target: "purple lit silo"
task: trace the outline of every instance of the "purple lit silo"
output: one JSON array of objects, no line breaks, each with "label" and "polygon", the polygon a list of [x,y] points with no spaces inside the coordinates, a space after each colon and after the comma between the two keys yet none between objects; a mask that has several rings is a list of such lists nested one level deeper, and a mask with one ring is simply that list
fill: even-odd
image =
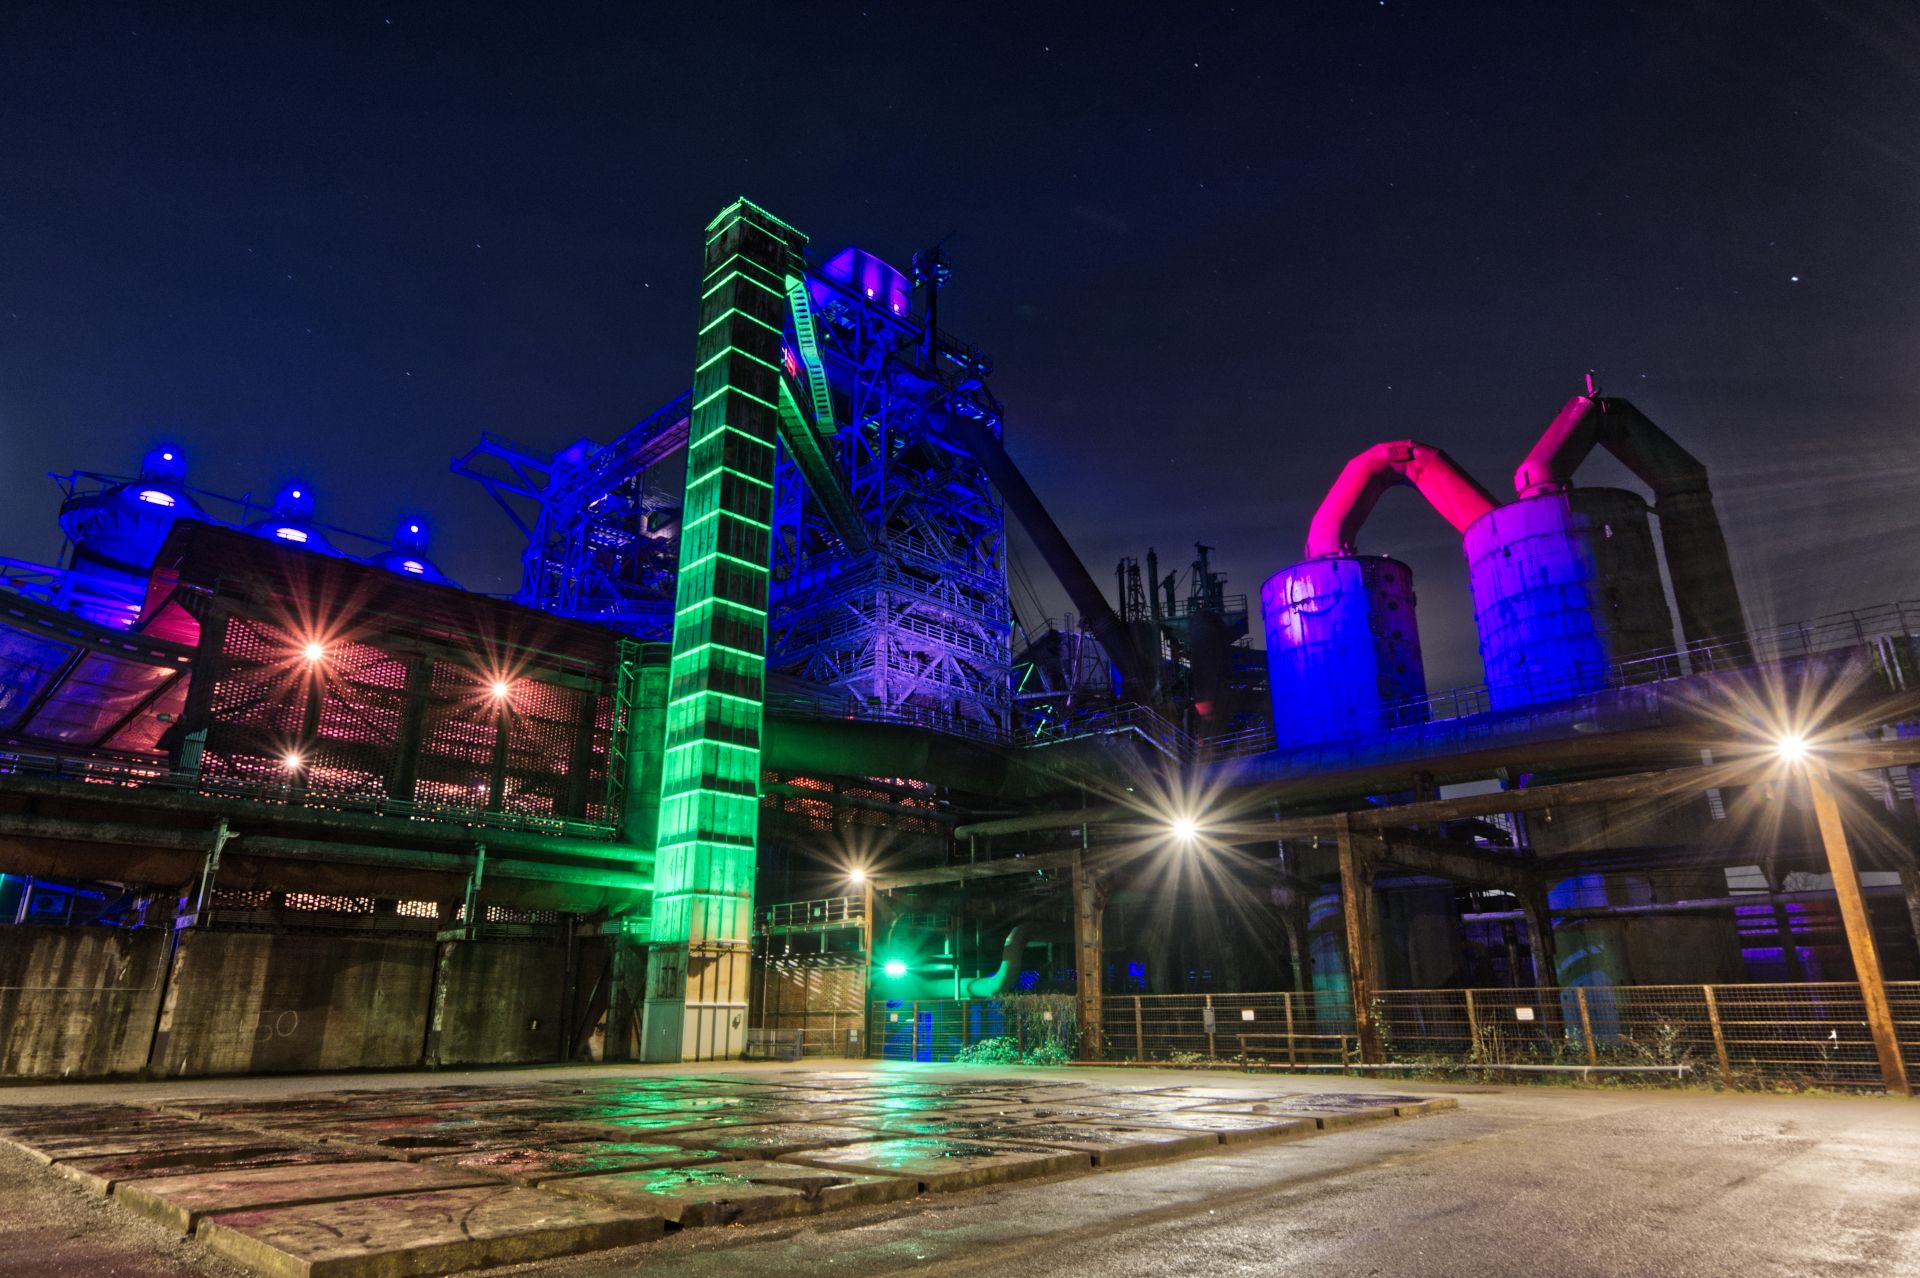
[{"label": "purple lit silo", "polygon": [[1310,559],[1281,571],[1266,582],[1261,594],[1276,739],[1282,747],[1381,731],[1424,716],[1425,682],[1411,573],[1406,565],[1389,557],[1352,555]]},{"label": "purple lit silo", "polygon": [[1673,630],[1645,501],[1633,493],[1612,488],[1573,488],[1525,498],[1493,510],[1468,527],[1464,537],[1482,657],[1494,709],[1522,707],[1605,687],[1616,664],[1672,646]]}]

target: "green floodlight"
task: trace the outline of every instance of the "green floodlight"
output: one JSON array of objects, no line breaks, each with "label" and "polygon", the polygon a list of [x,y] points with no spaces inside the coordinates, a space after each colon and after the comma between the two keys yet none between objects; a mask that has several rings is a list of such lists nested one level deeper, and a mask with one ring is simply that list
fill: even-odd
[{"label": "green floodlight", "polygon": [[898,978],[906,975],[908,969],[906,963],[896,959],[885,961],[883,971],[888,978]]}]

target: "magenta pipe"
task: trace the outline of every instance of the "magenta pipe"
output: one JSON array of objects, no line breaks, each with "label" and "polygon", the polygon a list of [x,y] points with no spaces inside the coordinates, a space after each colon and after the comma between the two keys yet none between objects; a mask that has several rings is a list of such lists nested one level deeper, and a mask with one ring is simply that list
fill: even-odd
[{"label": "magenta pipe", "polygon": [[1306,547],[1307,559],[1354,555],[1358,533],[1383,492],[1401,483],[1414,487],[1457,531],[1464,532],[1469,525],[1496,507],[1494,498],[1443,451],[1412,440],[1380,443],[1354,457],[1345,466],[1311,520]]},{"label": "magenta pipe", "polygon": [[1576,471],[1597,446],[1607,450],[1651,489],[1682,631],[1688,646],[1712,648],[1714,660],[1738,666],[1750,660],[1745,618],[1725,538],[1713,504],[1706,466],[1627,400],[1595,394],[1590,381],[1588,394],[1576,395],[1565,404],[1517,470],[1513,482],[1521,500],[1570,489]]}]

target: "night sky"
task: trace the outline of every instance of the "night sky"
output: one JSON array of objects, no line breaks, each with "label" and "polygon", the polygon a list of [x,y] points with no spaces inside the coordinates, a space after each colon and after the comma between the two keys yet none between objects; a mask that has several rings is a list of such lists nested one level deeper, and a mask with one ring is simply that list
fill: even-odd
[{"label": "night sky", "polygon": [[[1415,437],[1448,449],[1495,492],[1588,367],[1708,461],[1755,618],[1777,622],[1920,595],[1920,465],[1920,12],[1909,5],[1355,3],[1244,6],[850,5],[391,6],[249,6],[196,18],[188,6],[8,5],[0,16],[0,553],[46,561],[59,549],[52,469],[128,470],[162,436],[185,443],[195,484],[232,494],[309,478],[324,520],[380,532],[405,509],[436,519],[439,561],[468,587],[504,592],[516,584],[518,543],[505,519],[446,463],[486,429],[547,451],[582,435],[607,439],[690,383],[702,227],[742,194],[809,233],[823,254],[855,242],[895,261],[953,232],[942,325],[993,353],[1011,448],[1103,584],[1117,556],[1154,546],[1177,567],[1205,539],[1240,592],[1299,557],[1308,514],[1345,458],[1380,439]],[[1432,687],[1478,680],[1458,539],[1409,492],[1386,500],[1361,542],[1415,566]],[[1625,473],[1596,460],[1582,480],[1617,483]]]}]

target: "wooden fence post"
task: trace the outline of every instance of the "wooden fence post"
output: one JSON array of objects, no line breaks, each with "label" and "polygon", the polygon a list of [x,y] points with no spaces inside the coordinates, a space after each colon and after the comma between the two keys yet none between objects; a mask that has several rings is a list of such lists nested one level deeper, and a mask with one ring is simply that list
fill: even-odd
[{"label": "wooden fence post", "polygon": [[1144,1043],[1144,1033],[1142,999],[1137,995],[1133,997],[1134,1011],[1134,1023],[1136,1043],[1136,1050],[1135,1059],[1144,1062],[1146,1058]]},{"label": "wooden fence post", "polygon": [[1589,1067],[1597,1066],[1597,1053],[1593,1032],[1586,988],[1578,985],[1575,990],[1587,1060]]},{"label": "wooden fence post", "polygon": [[1721,1078],[1723,1085],[1732,1086],[1730,1064],[1714,989],[1709,985],[1703,985],[1702,988],[1715,1048]]},{"label": "wooden fence post", "polygon": [[1293,995],[1291,991],[1282,993],[1286,1027],[1289,1068],[1297,1067],[1295,1035],[1295,1024],[1293,1002]]}]

